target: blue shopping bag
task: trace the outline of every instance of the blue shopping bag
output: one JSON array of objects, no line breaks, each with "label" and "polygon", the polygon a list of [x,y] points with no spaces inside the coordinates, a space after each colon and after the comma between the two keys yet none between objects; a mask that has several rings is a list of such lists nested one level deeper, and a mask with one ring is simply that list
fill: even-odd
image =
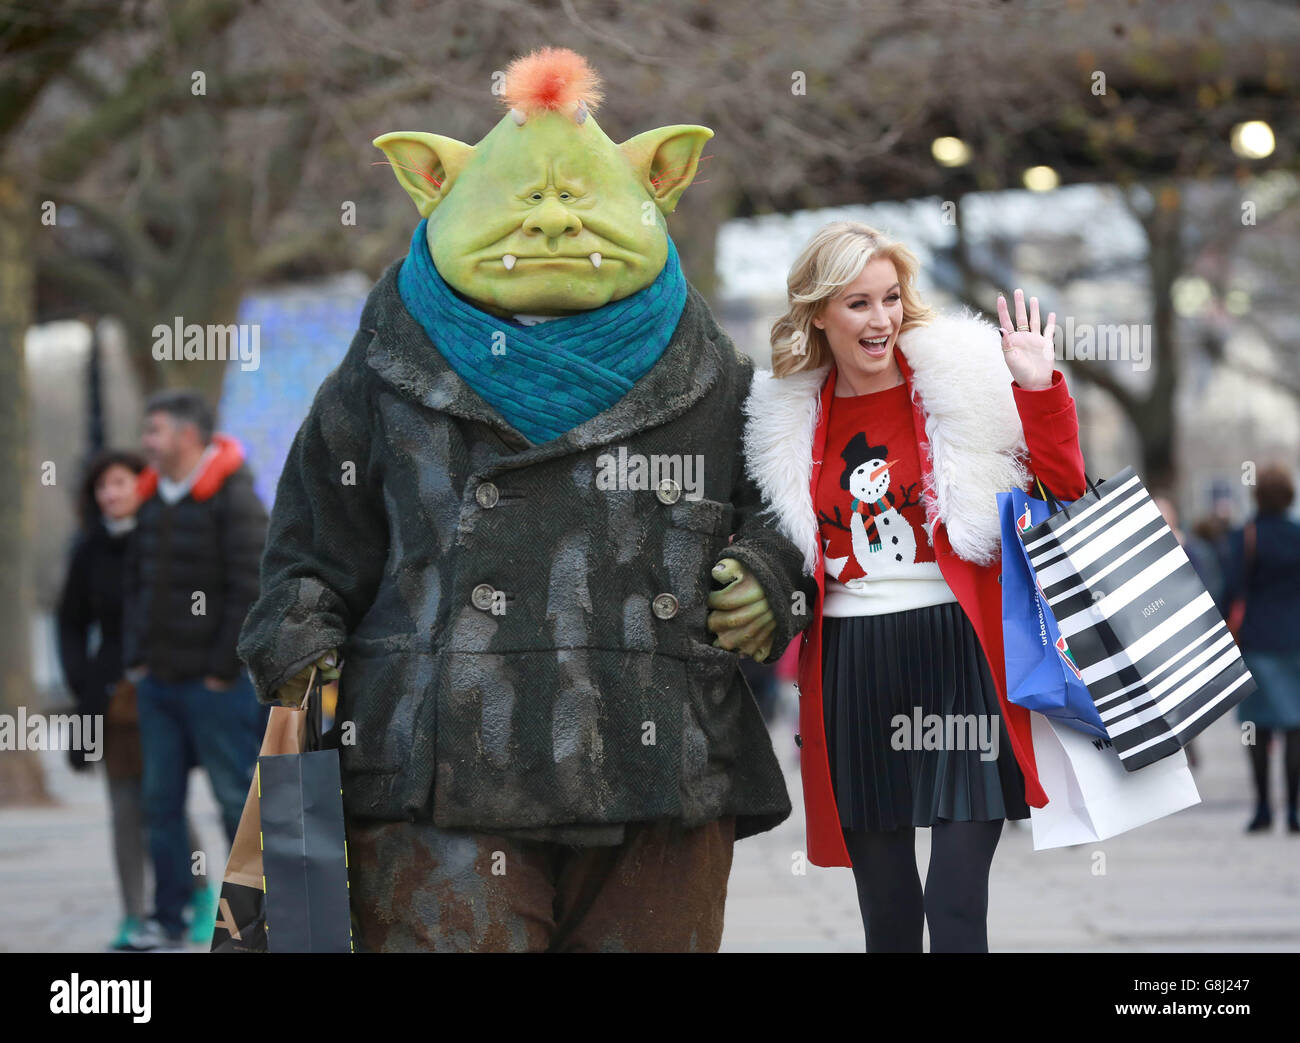
[{"label": "blue shopping bag", "polygon": [[1108,739],[1104,725],[1056,622],[1027,557],[1020,533],[1050,517],[1055,512],[1047,503],[1018,490],[997,494],[1002,536],[1002,566],[1003,636],[1008,700],[1100,739]]}]

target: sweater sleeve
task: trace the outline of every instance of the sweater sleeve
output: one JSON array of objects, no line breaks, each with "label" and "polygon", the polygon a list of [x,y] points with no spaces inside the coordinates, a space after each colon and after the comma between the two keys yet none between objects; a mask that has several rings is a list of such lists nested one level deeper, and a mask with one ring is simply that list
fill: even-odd
[{"label": "sweater sleeve", "polygon": [[1039,390],[1028,390],[1013,382],[1013,393],[1020,417],[1029,454],[1031,472],[1058,499],[1070,501],[1082,496],[1086,490],[1083,458],[1078,439],[1079,427],[1075,403],[1059,370],[1054,370],[1050,387]]},{"label": "sweater sleeve", "polygon": [[237,651],[248,666],[260,701],[275,704],[277,690],[292,676],[324,653],[341,647],[368,609],[379,586],[388,547],[387,521],[371,448],[371,401],[360,376],[348,374],[351,357],[323,383],[291,446],[278,486],[261,567],[261,590],[243,625]]}]

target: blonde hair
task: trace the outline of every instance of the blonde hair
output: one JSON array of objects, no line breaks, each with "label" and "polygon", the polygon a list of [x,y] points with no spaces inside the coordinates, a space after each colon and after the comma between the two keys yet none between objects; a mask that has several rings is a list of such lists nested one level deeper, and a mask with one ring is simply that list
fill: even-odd
[{"label": "blonde hair", "polygon": [[892,261],[898,273],[903,314],[900,332],[928,323],[935,314],[920,298],[915,284],[920,262],[908,248],[875,229],[859,222],[839,221],[825,225],[814,236],[796,260],[787,279],[789,306],[787,312],[774,322],[770,334],[773,374],[778,378],[818,368],[834,361],[824,331],[812,324],[830,299],[859,277],[868,262],[879,257]]}]

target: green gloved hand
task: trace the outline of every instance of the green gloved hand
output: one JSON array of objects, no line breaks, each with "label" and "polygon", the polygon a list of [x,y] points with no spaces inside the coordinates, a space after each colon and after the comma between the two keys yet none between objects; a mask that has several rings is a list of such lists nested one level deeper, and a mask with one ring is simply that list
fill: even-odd
[{"label": "green gloved hand", "polygon": [[277,689],[276,698],[279,703],[296,709],[300,707],[306,694],[314,669],[323,681],[336,680],[340,676],[338,666],[338,655],[336,650],[330,650],[294,675]]},{"label": "green gloved hand", "polygon": [[760,662],[768,657],[775,630],[775,619],[762,587],[738,560],[723,557],[712,571],[713,578],[728,585],[708,595],[708,605],[712,610],[707,619],[707,625],[717,636],[713,646],[737,651]]}]

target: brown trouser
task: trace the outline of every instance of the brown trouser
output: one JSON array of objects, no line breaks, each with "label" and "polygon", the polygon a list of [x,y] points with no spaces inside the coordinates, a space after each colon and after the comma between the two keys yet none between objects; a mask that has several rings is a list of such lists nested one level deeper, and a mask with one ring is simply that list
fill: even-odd
[{"label": "brown trouser", "polygon": [[427,823],[347,820],[351,901],[357,951],[510,952],[682,951],[716,952],[721,941],[724,907],[734,842],[734,818],[728,817],[688,831],[671,821],[629,824],[621,846],[582,848],[437,827]]}]

